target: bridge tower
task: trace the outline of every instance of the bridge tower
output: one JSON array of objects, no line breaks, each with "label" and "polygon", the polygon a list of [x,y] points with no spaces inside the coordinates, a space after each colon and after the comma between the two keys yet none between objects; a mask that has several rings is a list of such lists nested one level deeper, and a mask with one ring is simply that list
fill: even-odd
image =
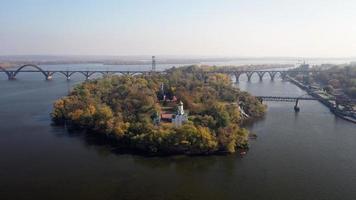
[{"label": "bridge tower", "polygon": [[155,56],[152,56],[152,71],[156,71],[156,61]]},{"label": "bridge tower", "polygon": [[297,97],[294,108],[295,112],[299,112],[300,110],[299,104],[299,100]]}]

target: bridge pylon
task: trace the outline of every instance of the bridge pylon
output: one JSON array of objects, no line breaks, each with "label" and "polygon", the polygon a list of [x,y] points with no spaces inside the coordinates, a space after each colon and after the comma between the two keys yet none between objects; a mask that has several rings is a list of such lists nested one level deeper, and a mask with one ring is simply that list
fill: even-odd
[{"label": "bridge pylon", "polygon": [[299,112],[300,110],[299,104],[299,100],[297,97],[294,108],[295,112]]},{"label": "bridge pylon", "polygon": [[12,71],[8,71],[10,72],[7,72],[8,78],[8,80],[16,80],[16,73]]},{"label": "bridge pylon", "polygon": [[246,72],[247,78],[248,78],[248,82],[252,81],[251,80],[251,78],[254,72]]},{"label": "bridge pylon", "polygon": [[263,79],[263,77],[266,72],[261,72],[257,71],[258,77],[259,75],[259,80],[262,81]]},{"label": "bridge pylon", "polygon": [[54,73],[52,72],[46,72],[45,75],[46,73],[45,78],[47,81],[52,80],[53,76]]},{"label": "bridge pylon", "polygon": [[277,72],[270,71],[272,72],[268,72],[270,76],[272,82],[273,80],[274,82],[275,76],[277,73]]},{"label": "bridge pylon", "polygon": [[239,81],[239,80],[241,73],[239,72],[235,72],[234,74],[235,78],[235,82],[238,83]]}]

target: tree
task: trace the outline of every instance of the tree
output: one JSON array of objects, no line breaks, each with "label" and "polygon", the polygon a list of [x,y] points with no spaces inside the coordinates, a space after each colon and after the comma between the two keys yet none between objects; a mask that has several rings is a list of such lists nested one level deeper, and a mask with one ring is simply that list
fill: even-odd
[{"label": "tree", "polygon": [[327,86],[323,88],[325,92],[329,93],[330,95],[333,91],[333,87],[330,85]]}]

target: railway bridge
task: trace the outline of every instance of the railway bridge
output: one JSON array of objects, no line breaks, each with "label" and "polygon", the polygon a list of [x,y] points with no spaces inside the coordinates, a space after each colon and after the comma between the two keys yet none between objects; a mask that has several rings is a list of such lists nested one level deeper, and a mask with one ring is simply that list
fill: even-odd
[{"label": "railway bridge", "polygon": [[248,81],[251,81],[253,75],[256,74],[258,75],[260,81],[262,81],[264,76],[269,76],[272,81],[278,76],[280,76],[284,81],[288,75],[297,74],[311,75],[311,74],[320,72],[320,70],[241,70],[235,69],[237,70],[220,70],[210,71],[206,73],[220,73],[227,74],[231,76],[235,76],[236,82],[239,82],[239,80],[242,75],[246,75]]},{"label": "railway bridge", "polygon": [[304,95],[299,97],[283,96],[256,96],[261,102],[266,101],[273,101],[290,102],[295,102],[294,109],[297,113],[298,112],[300,111],[299,102],[301,100],[312,101],[316,101],[319,99],[312,97],[304,97]]}]

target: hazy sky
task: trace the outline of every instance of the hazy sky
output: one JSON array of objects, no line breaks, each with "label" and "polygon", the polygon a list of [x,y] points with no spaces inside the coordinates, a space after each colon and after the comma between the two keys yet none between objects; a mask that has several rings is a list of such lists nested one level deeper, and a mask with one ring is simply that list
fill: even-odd
[{"label": "hazy sky", "polygon": [[356,56],[356,0],[60,0],[0,0],[0,55],[25,54],[98,55],[196,55],[219,56],[266,56],[345,57]]}]

